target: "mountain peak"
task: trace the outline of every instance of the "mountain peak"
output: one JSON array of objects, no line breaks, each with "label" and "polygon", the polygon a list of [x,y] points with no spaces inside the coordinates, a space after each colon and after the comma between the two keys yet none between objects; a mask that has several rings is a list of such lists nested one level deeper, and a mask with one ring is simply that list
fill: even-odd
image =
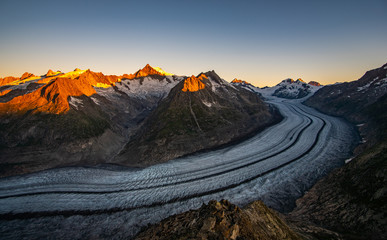
[{"label": "mountain peak", "polygon": [[231,83],[236,83],[247,84],[252,85],[250,83],[242,80],[240,80],[236,78],[234,78]]},{"label": "mountain peak", "polygon": [[50,68],[46,74],[46,76],[52,76],[54,72],[53,72]]},{"label": "mountain peak", "polygon": [[158,75],[162,76],[173,75],[173,74],[165,72],[164,70],[158,67],[153,67],[148,64],[145,67],[137,71],[136,73],[128,75],[131,79],[135,78],[139,78],[144,77],[151,75]]},{"label": "mountain peak", "polygon": [[193,75],[185,80],[184,82],[184,86],[182,90],[184,92],[195,92],[205,88],[205,84],[200,80],[207,79],[207,76],[203,74],[201,74],[197,77],[196,77]]},{"label": "mountain peak", "polygon": [[35,75],[31,73],[27,72],[25,72],[21,77],[20,79],[23,80],[31,77],[35,77]]},{"label": "mountain peak", "polygon": [[58,71],[54,72],[53,70],[49,69],[45,76],[47,77],[51,77],[57,75],[61,73],[61,71]]},{"label": "mountain peak", "polygon": [[314,86],[320,86],[322,85],[318,82],[314,81],[311,81],[307,84]]}]

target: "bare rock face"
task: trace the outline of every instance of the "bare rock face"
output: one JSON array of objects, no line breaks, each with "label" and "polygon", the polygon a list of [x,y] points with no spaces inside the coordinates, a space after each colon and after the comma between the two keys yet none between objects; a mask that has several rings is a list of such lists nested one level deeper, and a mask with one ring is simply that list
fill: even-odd
[{"label": "bare rock face", "polygon": [[21,76],[20,80],[21,78],[21,80],[26,79],[30,77],[34,77],[35,75],[31,73],[26,72]]},{"label": "bare rock face", "polygon": [[201,81],[204,79],[208,79],[206,78],[208,77],[203,74],[202,74],[198,77],[196,77],[193,75],[185,80],[184,82],[184,86],[182,90],[184,92],[195,92],[205,88],[205,84]]},{"label": "bare rock face", "polygon": [[180,214],[172,216],[155,225],[149,227],[143,230],[135,239],[228,239],[259,239],[263,240],[268,239],[301,239],[285,222],[282,218],[272,210],[268,208],[260,201],[254,202],[242,209],[226,200],[218,201],[213,200],[208,203],[197,210],[193,210]]},{"label": "bare rock face", "polygon": [[236,84],[243,84],[248,85],[251,83],[235,78],[234,78],[231,83]]}]

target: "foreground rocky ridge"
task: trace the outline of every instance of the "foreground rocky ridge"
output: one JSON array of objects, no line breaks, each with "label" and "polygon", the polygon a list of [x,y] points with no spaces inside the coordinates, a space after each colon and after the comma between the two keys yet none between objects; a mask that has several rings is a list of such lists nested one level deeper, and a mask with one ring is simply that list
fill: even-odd
[{"label": "foreground rocky ridge", "polygon": [[137,239],[193,239],[284,239],[302,239],[298,234],[293,231],[279,215],[272,210],[268,208],[260,201],[254,202],[243,208],[241,208],[225,200],[219,202],[212,201],[196,210],[192,210],[188,212],[172,216],[160,222],[145,229],[134,238]]},{"label": "foreground rocky ridge", "polygon": [[[297,200],[297,207],[288,215],[288,219],[300,227],[300,231],[308,232],[316,226],[328,229],[338,233],[345,239],[387,239],[387,234],[386,230],[387,222],[387,207],[386,203],[387,199],[387,143],[384,142],[372,148],[355,158],[349,163],[341,168],[336,170],[321,180],[310,189],[301,199]],[[315,232],[314,235],[322,235]]]}]

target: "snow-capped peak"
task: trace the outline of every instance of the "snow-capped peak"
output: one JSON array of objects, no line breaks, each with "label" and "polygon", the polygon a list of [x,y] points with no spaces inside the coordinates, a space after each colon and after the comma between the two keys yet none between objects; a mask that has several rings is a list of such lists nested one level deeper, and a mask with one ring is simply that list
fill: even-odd
[{"label": "snow-capped peak", "polygon": [[158,67],[153,67],[151,66],[153,69],[162,74],[166,76],[175,75],[164,71],[162,68]]}]

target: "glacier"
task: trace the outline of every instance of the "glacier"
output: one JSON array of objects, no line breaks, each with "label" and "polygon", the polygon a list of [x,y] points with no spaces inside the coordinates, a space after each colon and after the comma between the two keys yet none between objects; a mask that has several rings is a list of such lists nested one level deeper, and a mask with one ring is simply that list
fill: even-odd
[{"label": "glacier", "polygon": [[262,199],[268,206],[283,212],[291,210],[297,198],[301,197],[317,180],[335,168],[342,165],[351,156],[351,152],[358,139],[353,127],[342,119],[325,115],[311,108],[302,105],[301,100],[288,100],[271,97],[266,101],[276,106],[284,117],[283,121],[264,130],[255,136],[238,144],[208,152],[191,155],[146,168],[141,169],[82,167],[70,167],[53,169],[26,175],[17,176],[0,179],[0,233],[3,239],[9,239],[26,237],[33,239],[52,237],[53,231],[58,239],[94,237],[103,236],[116,239],[133,237],[142,227],[174,214],[197,208],[212,199],[227,199],[234,203],[242,206],[252,201]]}]

